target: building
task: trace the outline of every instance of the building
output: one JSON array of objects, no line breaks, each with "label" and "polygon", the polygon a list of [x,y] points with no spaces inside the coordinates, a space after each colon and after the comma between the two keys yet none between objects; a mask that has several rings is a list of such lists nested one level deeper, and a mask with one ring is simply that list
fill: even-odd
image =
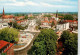
[{"label": "building", "polygon": [[63,31],[69,29],[69,23],[62,23],[64,24],[60,24],[56,25],[56,30]]},{"label": "building", "polygon": [[58,10],[57,10],[55,15],[54,15],[51,17],[57,21],[59,20],[58,15]]},{"label": "building", "polygon": [[8,55],[14,55],[14,49],[13,51],[14,47],[14,44],[9,42],[3,41],[5,40],[0,40],[0,55],[3,53],[6,53]]},{"label": "building", "polygon": [[44,21],[41,21],[41,23],[40,27],[43,28],[51,28],[52,22],[54,23],[54,27],[57,23],[57,21],[53,18],[52,17],[49,21],[48,18],[49,17],[45,17]]},{"label": "building", "polygon": [[16,15],[15,20],[21,20],[25,18],[25,16],[17,16]]},{"label": "building", "polygon": [[58,16],[57,18],[53,16],[52,18],[54,18],[57,22],[59,20]]},{"label": "building", "polygon": [[45,17],[44,21],[41,21],[41,23],[40,27],[43,28],[51,28],[50,22],[49,21],[47,17]]},{"label": "building", "polygon": [[5,15],[4,8],[3,9],[2,20],[9,23],[10,22],[14,21],[15,19],[14,20],[14,15]]},{"label": "building", "polygon": [[27,20],[19,20],[21,21],[17,21],[18,25],[20,25],[24,27],[27,25],[28,25],[29,21]]},{"label": "building", "polygon": [[36,20],[35,19],[33,20],[29,20],[29,24],[27,30],[28,31],[35,31],[36,29],[37,23],[36,25]]},{"label": "building", "polygon": [[8,27],[8,23],[4,22],[0,22],[0,29],[2,29]]},{"label": "building", "polygon": [[33,17],[33,14],[29,14],[28,17]]},{"label": "building", "polygon": [[69,26],[71,27],[74,26],[78,26],[78,21],[74,20],[64,20],[64,22],[69,22]]}]

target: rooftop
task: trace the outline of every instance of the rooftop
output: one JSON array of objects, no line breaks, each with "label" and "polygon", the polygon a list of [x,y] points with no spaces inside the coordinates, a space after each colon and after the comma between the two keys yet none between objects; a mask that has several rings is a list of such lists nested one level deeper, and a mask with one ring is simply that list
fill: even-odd
[{"label": "rooftop", "polygon": [[1,49],[7,45],[8,44],[10,43],[3,40],[0,40],[0,49]]},{"label": "rooftop", "polygon": [[18,21],[16,22],[18,23],[20,23],[26,21],[28,20],[20,20]]},{"label": "rooftop", "polygon": [[78,23],[78,21],[76,20],[64,20],[64,22],[74,22]]},{"label": "rooftop", "polygon": [[10,44],[10,46],[4,50],[4,53],[14,45],[13,43],[7,42],[3,40],[0,40],[0,49],[2,49],[9,44]]},{"label": "rooftop", "polygon": [[3,15],[2,18],[6,19],[15,17],[12,15]]}]

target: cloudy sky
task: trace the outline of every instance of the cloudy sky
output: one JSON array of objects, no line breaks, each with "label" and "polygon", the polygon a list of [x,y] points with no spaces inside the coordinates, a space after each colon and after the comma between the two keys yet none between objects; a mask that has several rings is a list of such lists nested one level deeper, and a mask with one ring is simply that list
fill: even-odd
[{"label": "cloudy sky", "polygon": [[57,10],[60,12],[64,12],[62,11],[67,12],[77,12],[78,10],[78,0],[0,0],[0,14],[2,12],[3,6],[4,8],[6,13],[9,12],[55,12]]}]

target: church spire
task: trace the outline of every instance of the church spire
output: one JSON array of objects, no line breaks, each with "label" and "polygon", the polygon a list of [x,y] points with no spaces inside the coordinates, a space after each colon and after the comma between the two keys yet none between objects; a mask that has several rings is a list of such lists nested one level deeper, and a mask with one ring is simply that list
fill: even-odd
[{"label": "church spire", "polygon": [[4,10],[4,6],[3,9],[3,15],[5,15]]},{"label": "church spire", "polygon": [[58,18],[58,9],[56,12],[56,18]]}]

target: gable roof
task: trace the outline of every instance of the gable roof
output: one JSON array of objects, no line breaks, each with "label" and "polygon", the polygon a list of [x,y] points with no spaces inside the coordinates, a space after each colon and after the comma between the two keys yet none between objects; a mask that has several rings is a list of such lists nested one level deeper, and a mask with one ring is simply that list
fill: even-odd
[{"label": "gable roof", "polygon": [[1,49],[7,45],[8,44],[10,43],[2,40],[0,40],[0,49]]},{"label": "gable roof", "polygon": [[10,46],[4,50],[4,53],[11,48],[14,44],[9,42],[3,41],[5,40],[0,40],[0,49],[2,49],[9,44],[10,44]]}]

